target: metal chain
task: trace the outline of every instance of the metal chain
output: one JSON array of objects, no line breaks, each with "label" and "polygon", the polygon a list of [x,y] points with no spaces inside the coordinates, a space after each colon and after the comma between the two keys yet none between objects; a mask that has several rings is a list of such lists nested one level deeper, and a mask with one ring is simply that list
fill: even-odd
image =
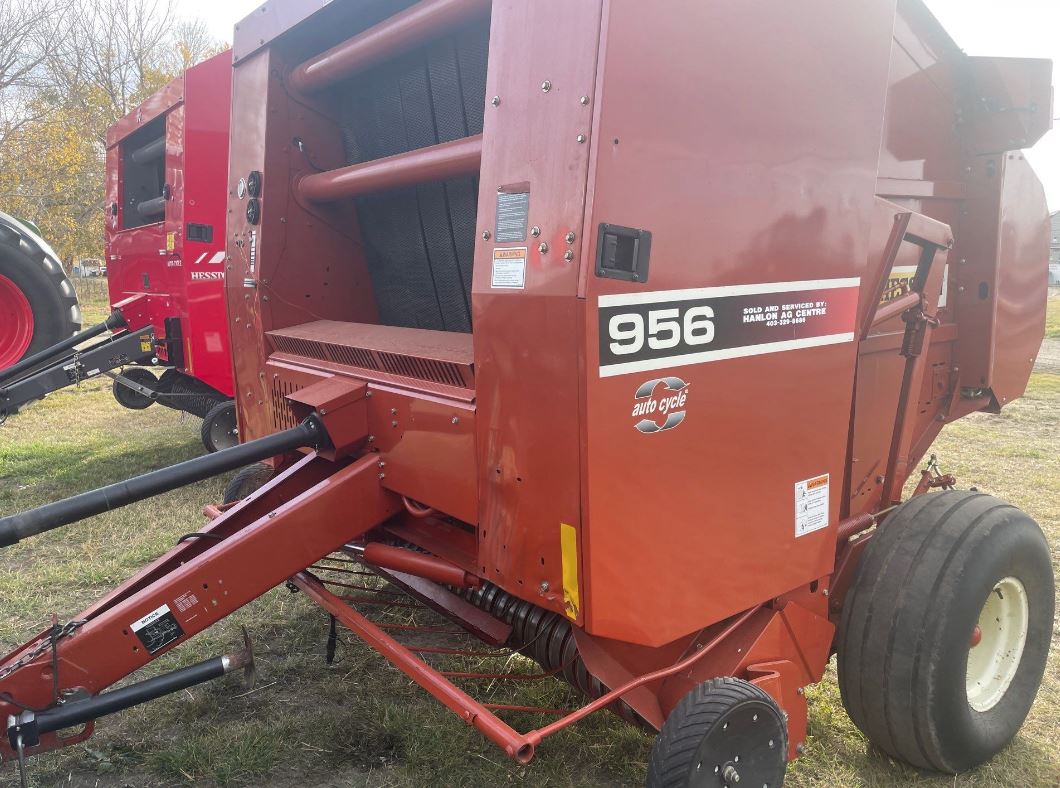
[{"label": "metal chain", "polygon": [[0,669],[0,682],[18,670],[34,661],[54,648],[61,639],[70,635],[78,628],[88,622],[84,620],[73,620],[55,630],[50,631],[48,636],[43,638],[34,648],[12,663]]}]

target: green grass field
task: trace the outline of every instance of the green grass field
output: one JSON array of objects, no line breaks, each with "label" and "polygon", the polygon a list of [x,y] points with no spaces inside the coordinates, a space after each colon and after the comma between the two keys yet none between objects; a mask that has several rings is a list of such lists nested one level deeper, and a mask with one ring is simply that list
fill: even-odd
[{"label": "green grass field", "polygon": [[[222,653],[239,641],[239,625],[246,625],[257,642],[260,679],[252,692],[232,677],[102,720],[89,743],[35,759],[30,763],[36,784],[62,786],[258,785],[263,786],[633,786],[642,781],[652,740],[605,713],[597,715],[546,741],[530,766],[516,766],[367,647],[346,635],[334,666],[323,663],[327,617],[306,599],[278,588],[144,670],[139,678]],[[0,514],[14,512],[200,454],[197,421],[158,406],[136,413],[121,410],[101,381],[50,396],[0,427]],[[223,480],[212,480],[47,534],[0,552],[0,648],[5,650],[40,631],[53,611],[65,619],[171,546],[178,535],[196,529],[203,504],[218,501]],[[1016,740],[987,766],[955,778],[917,773],[872,750],[844,713],[832,668],[825,681],[810,691],[810,736],[806,755],[789,768],[789,786],[1057,786],[1060,782],[1060,641],[1055,631],[1047,674],[1033,712]],[[1026,395],[998,416],[979,414],[948,427],[935,446],[945,471],[956,473],[962,487],[975,485],[1025,508],[1046,529],[1060,570],[1060,375],[1035,374]],[[560,682],[548,681],[517,688],[488,687],[488,697],[538,705],[574,705],[579,699]],[[518,714],[511,720],[524,729],[542,724],[543,718]],[[99,320],[103,307],[90,302],[85,313]],[[0,784],[10,784],[16,777],[10,767],[0,774]],[[1057,325],[1060,301],[1051,301],[1051,322]]]}]

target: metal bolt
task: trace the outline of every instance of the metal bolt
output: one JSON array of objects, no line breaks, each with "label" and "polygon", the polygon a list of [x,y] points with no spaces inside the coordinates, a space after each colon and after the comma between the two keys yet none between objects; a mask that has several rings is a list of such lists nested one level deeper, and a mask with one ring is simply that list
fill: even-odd
[{"label": "metal bolt", "polygon": [[565,240],[567,244],[573,244],[576,239],[576,235],[574,231],[570,231],[565,235]]},{"label": "metal bolt", "polygon": [[545,80],[541,86],[542,91],[546,93],[550,91],[552,87],[552,83],[548,80]]},{"label": "metal bolt", "polygon": [[548,581],[542,581],[540,584],[540,589],[541,593],[547,593],[550,589],[550,585]]},{"label": "metal bolt", "polygon": [[393,415],[397,415],[398,411],[396,408],[391,408],[390,412],[392,416]]},{"label": "metal bolt", "polygon": [[386,478],[386,474],[384,473],[379,473],[378,476],[379,479],[382,480]]},{"label": "metal bolt", "polygon": [[805,749],[804,745],[800,743],[796,747],[796,752],[800,755],[804,754],[805,753]]},{"label": "metal bolt", "polygon": [[801,696],[804,695],[804,690],[802,687],[798,687],[800,688],[797,688],[797,694]]},{"label": "metal bolt", "polygon": [[488,230],[484,230],[481,237],[485,241],[486,241],[490,240],[491,236],[491,232]]},{"label": "metal bolt", "polygon": [[531,235],[534,237],[539,237],[542,231],[540,227],[535,225],[531,229]]},{"label": "metal bolt", "polygon": [[829,588],[828,590],[827,588],[822,591],[823,596],[828,597],[829,597],[830,593]]},{"label": "metal bolt", "polygon": [[730,764],[725,767],[723,774],[724,779],[729,783],[738,783],[740,780],[740,776],[733,765]]},{"label": "metal bolt", "polygon": [[959,293],[963,293],[965,291],[965,287],[962,285],[957,287],[957,289]]},{"label": "metal bolt", "polygon": [[460,420],[459,417],[454,416],[451,421],[452,424],[455,425],[459,424]]},{"label": "metal bolt", "polygon": [[375,441],[375,436],[373,435],[369,435],[367,439],[368,442],[371,443]]},{"label": "metal bolt", "polygon": [[495,107],[499,106],[501,103],[501,97],[494,95],[491,100],[491,104]]},{"label": "metal bolt", "polygon": [[574,256],[574,255],[573,251],[569,250],[567,250],[564,255],[564,259],[569,262],[573,260]]},{"label": "metal bolt", "polygon": [[588,105],[589,101],[589,97],[586,95],[584,95],[580,97],[579,101],[581,105]]},{"label": "metal bolt", "polygon": [[581,144],[585,143],[587,139],[586,135],[582,134],[579,134],[576,138],[577,142]]},{"label": "metal bolt", "polygon": [[546,242],[542,242],[538,248],[539,252],[543,254],[548,252],[549,248],[548,244]]},{"label": "metal bolt", "polygon": [[393,420],[391,424],[393,428],[396,428],[398,426],[398,422]]},{"label": "metal bolt", "polygon": [[773,739],[769,739],[768,744],[769,748],[773,748],[775,747],[775,743]]},{"label": "metal bolt", "polygon": [[758,714],[754,714],[752,718],[753,723],[754,722],[757,722],[758,718]]},{"label": "metal bolt", "polygon": [[382,460],[381,459],[378,463],[378,467],[383,469],[386,465],[386,461]]}]

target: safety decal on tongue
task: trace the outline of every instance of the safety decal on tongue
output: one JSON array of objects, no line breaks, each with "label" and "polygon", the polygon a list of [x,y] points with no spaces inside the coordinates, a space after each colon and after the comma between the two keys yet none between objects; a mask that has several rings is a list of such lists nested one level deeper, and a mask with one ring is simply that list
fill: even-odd
[{"label": "safety decal on tongue", "polygon": [[135,634],[149,654],[155,653],[184,635],[183,631],[168,605],[164,604],[132,624],[129,629]]}]

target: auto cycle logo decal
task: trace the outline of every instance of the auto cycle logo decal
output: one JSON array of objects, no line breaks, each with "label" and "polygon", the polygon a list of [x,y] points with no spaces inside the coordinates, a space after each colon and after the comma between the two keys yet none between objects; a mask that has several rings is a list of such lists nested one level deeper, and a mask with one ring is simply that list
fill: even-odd
[{"label": "auto cycle logo decal", "polygon": [[677,377],[667,377],[647,381],[639,386],[634,395],[635,400],[632,415],[635,420],[634,428],[642,433],[649,434],[670,430],[680,425],[686,418],[685,406],[687,401],[689,384]]}]

